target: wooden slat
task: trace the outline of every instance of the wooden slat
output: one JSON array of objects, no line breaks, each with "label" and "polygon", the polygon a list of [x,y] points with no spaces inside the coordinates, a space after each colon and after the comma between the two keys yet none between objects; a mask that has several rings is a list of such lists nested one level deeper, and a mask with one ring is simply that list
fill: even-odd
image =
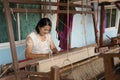
[{"label": "wooden slat", "polygon": [[105,14],[104,15],[105,10],[105,6],[103,4],[101,7],[101,12],[100,25],[100,38],[99,42],[100,46],[103,46],[103,36],[104,30],[104,26]]},{"label": "wooden slat", "polygon": [[[21,4],[36,4],[41,5],[52,6],[56,6],[57,5],[56,2],[50,2],[40,1],[26,0],[7,0],[11,3],[14,3],[18,4],[16,3]],[[89,8],[93,8],[93,6],[87,5],[83,5],[75,4],[71,3],[70,6],[75,7],[82,7]],[[67,3],[59,3],[59,6],[67,6]]]},{"label": "wooden slat", "polygon": [[15,75],[11,75],[7,76],[0,78],[0,80],[16,80]]},{"label": "wooden slat", "polygon": [[116,74],[115,77],[116,80],[119,80],[120,78],[120,74]]},{"label": "wooden slat", "polygon": [[[115,74],[114,67],[114,58],[116,57],[120,57],[120,54],[117,52],[119,52],[119,48],[112,50],[105,54],[101,54],[100,57],[103,57],[104,61],[105,73],[105,80],[119,80],[120,76],[118,76]],[[117,53],[112,53],[115,51]]]},{"label": "wooden slat", "polygon": [[116,57],[120,57],[120,54],[118,53],[108,53],[106,54],[101,54],[100,57],[110,57],[108,58]]},{"label": "wooden slat", "polygon": [[31,75],[36,75],[40,77],[49,77],[49,73],[41,72],[28,71],[19,71],[19,73],[18,74],[22,76]]},{"label": "wooden slat", "polygon": [[37,65],[38,61],[49,58],[47,57],[45,58],[38,58],[26,61],[22,62],[19,63],[19,68],[22,68],[26,66],[31,64],[35,64],[36,63]]},{"label": "wooden slat", "polygon": [[[43,77],[45,78],[49,78],[49,73],[39,72],[27,71],[19,71],[18,74],[21,80],[23,80],[23,77],[24,79],[27,75],[34,76],[35,75],[39,77],[39,79]],[[13,74],[11,75],[9,75],[2,78],[0,78],[0,80],[16,80],[15,75]],[[26,79],[25,78],[25,80],[26,80]]]},{"label": "wooden slat", "polygon": [[[18,13],[16,12],[23,13],[27,13],[25,12],[32,13],[45,13],[43,12],[48,13],[56,13],[56,10],[48,10],[34,9],[29,9],[17,8],[13,8],[13,12],[14,12]],[[90,14],[94,14],[94,12],[90,11],[77,11],[71,10],[68,12],[73,14],[77,13],[81,14],[85,13]],[[59,10],[59,13],[65,13],[63,14],[67,13],[67,10]],[[26,12],[26,10],[27,10],[27,11]]]},{"label": "wooden slat", "polygon": [[104,56],[103,58],[104,62],[105,72],[105,80],[115,80],[114,76],[115,78],[114,73],[113,69],[114,71],[113,66],[114,68],[113,58],[107,57],[109,56]]},{"label": "wooden slat", "polygon": [[60,80],[60,78],[59,67],[55,66],[54,66],[52,67],[51,67],[50,80]]}]

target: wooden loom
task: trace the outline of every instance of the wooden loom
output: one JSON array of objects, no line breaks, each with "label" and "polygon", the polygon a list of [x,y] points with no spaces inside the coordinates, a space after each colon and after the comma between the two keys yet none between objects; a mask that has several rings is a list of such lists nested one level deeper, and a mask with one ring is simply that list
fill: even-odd
[{"label": "wooden loom", "polygon": [[[66,54],[64,54],[64,52],[53,56],[42,60],[38,61],[38,59],[34,60],[31,60],[20,63],[21,64],[18,64],[22,66],[18,66],[21,68],[27,65],[28,65],[32,64],[31,65],[35,63],[39,63],[39,66],[38,71],[40,71],[36,73],[34,72],[30,72],[29,70],[29,75],[33,78],[34,78],[33,80],[36,78],[35,74],[37,75],[38,73],[37,79],[42,78],[42,80],[46,80],[48,79],[47,76],[48,77],[51,70],[50,68],[54,65],[59,66],[59,68],[57,67],[52,68],[52,69],[56,74],[54,75],[57,75],[57,79],[60,78],[62,79],[60,80],[96,80],[100,79],[102,80],[102,77],[104,80],[104,67],[103,58],[99,58],[99,56],[94,53],[94,46],[89,46],[89,54],[90,52],[89,56],[87,52],[87,47],[70,50],[69,55],[69,59],[67,62],[66,58],[67,53],[65,52]],[[106,53],[106,54],[111,53],[115,53],[119,52],[119,48],[116,48],[111,50],[107,52]],[[120,61],[119,59],[115,59],[115,65],[117,65]],[[25,73],[21,72],[24,76],[25,74]],[[28,74],[27,70],[26,72]],[[54,62],[51,61],[53,60]],[[42,77],[45,76],[46,76],[46,77]],[[100,56],[102,56],[101,54]],[[4,78],[2,79],[4,80]],[[75,55],[72,55],[73,54]],[[86,59],[87,58],[89,59]],[[67,63],[64,63],[65,62]]]},{"label": "wooden loom", "polygon": [[[120,51],[119,49],[118,53],[114,53],[106,54],[101,55],[102,58],[103,56],[105,70],[105,79],[108,80],[119,80],[120,79],[120,75],[119,70],[120,70],[120,66],[119,64],[116,68],[115,65],[115,58],[118,58],[119,60],[120,56]],[[119,62],[120,64],[120,59]]]},{"label": "wooden loom", "polygon": [[[104,72],[106,73],[106,68],[104,68],[104,59],[99,57],[100,56],[96,55],[93,50],[94,50],[94,46],[89,46],[89,54],[90,52],[89,56],[87,52],[87,47],[85,47],[83,48],[70,50],[69,54],[69,58],[67,59],[69,59],[67,62],[66,55],[68,55],[63,53],[59,54],[53,56],[40,61],[36,61],[36,63],[39,63],[38,68],[38,72],[48,72],[50,71],[50,67],[54,65],[59,66],[59,68],[60,68],[58,72],[61,79],[62,80],[100,80],[98,79],[102,80],[107,77],[103,75],[106,75]],[[116,55],[119,51],[119,47],[117,48],[112,49],[109,51],[105,53],[106,56],[108,53],[108,55],[112,53],[116,53]],[[116,65],[120,63],[120,62],[119,58],[116,58],[114,62],[114,65]],[[24,67],[27,63],[28,64],[33,62],[23,62]],[[108,80],[112,80],[112,78],[110,79],[106,79]],[[101,56],[105,55],[104,54],[101,54],[103,55],[99,55]],[[109,65],[108,67],[110,68]],[[108,73],[107,76],[108,75],[109,75]],[[72,55],[73,54],[75,55]],[[65,62],[67,63],[64,63]]]},{"label": "wooden loom", "polygon": [[[20,80],[22,79],[27,80],[29,79],[25,76],[30,75],[42,75],[42,76],[47,73],[34,72],[26,71],[21,71],[20,68],[21,66],[25,65],[27,65],[25,64],[30,62],[30,63],[41,60],[39,59],[37,59],[26,62],[27,63],[22,63],[18,64],[17,54],[15,53],[17,53],[16,50],[14,37],[13,33],[11,14],[9,13],[11,13],[9,4],[11,3],[18,4],[31,4],[42,5],[46,5],[50,4],[49,2],[34,1],[32,0],[3,0],[4,9],[7,23],[9,35],[9,38],[11,50],[13,60],[13,64],[12,66],[14,70],[14,74],[9,75],[0,79],[5,80],[10,80],[8,79],[16,80]],[[45,10],[47,11],[40,9],[27,9],[27,12],[30,13],[44,13],[44,12],[48,13],[53,12],[51,13],[56,13],[56,10]],[[49,78],[48,76],[46,80],[48,79],[51,80],[59,80],[59,76],[57,79],[57,71],[56,73],[57,68],[55,67],[53,67],[51,71],[51,74],[49,74]],[[26,9],[20,8],[12,8],[13,12],[25,13],[26,11]],[[93,6],[86,5],[84,6],[76,4],[70,4],[71,6],[78,7],[93,8]],[[90,11],[92,12],[88,11],[90,12],[85,11],[87,12],[79,11],[69,11],[69,13],[81,13],[94,14],[94,12]],[[67,13],[67,11],[65,10],[59,10],[59,13]],[[56,6],[56,3],[55,2],[51,2],[51,5],[52,6]],[[66,6],[66,3],[61,3],[58,5],[65,6]],[[41,78],[45,78],[47,77],[43,77]],[[55,76],[54,74],[55,72]]]},{"label": "wooden loom", "polygon": [[[38,70],[43,72],[46,71],[50,71],[50,66],[55,65],[59,66],[60,70],[59,74],[60,73],[61,74],[60,78],[62,79],[60,80],[100,80],[98,79],[102,80],[106,78],[106,80],[107,80],[107,79],[104,73],[106,70],[106,66],[104,69],[104,64],[107,64],[105,63],[107,62],[104,63],[104,59],[99,57],[98,55],[95,55],[92,49],[94,48],[90,47],[89,50],[91,56],[88,57],[90,58],[87,58],[88,54],[87,56],[87,51],[84,49],[86,48],[77,50],[76,49],[70,52],[69,53],[69,60],[71,61],[66,61],[67,60],[63,57],[65,57],[64,54],[59,56],[55,56],[51,58],[41,61],[39,61],[39,64],[40,70]],[[119,51],[119,47],[117,48],[112,49],[105,53],[107,56],[107,54],[116,53],[116,55]],[[114,61],[115,59],[114,64],[114,66],[118,65],[120,62],[119,58],[115,58]],[[74,54],[72,58],[70,54]],[[64,64],[63,64],[65,61],[68,63]],[[84,55],[83,60],[81,57]],[[113,80],[111,79],[113,78],[109,79],[108,80]],[[54,62],[51,61],[53,60]],[[107,75],[109,75],[108,73]],[[46,65],[48,66],[45,66]]]},{"label": "wooden loom", "polygon": [[[26,1],[22,0],[17,1],[19,0],[3,0],[5,13],[7,22],[9,35],[10,39],[10,43],[12,55],[13,61],[13,65],[15,73],[14,75],[11,75],[7,77],[3,78],[0,79],[5,80],[9,80],[11,78],[13,80],[22,80],[20,79],[29,80],[25,77],[28,75],[40,75],[44,76],[45,74],[48,75],[45,73],[35,72],[25,71],[21,71],[18,69],[25,66],[25,65],[33,62],[33,63],[37,61],[39,61],[40,64],[40,66],[42,66],[40,59],[31,60],[27,62],[25,62],[18,64],[17,56],[16,54],[15,45],[13,33],[11,18],[10,12],[10,8],[8,4],[11,3],[25,4],[23,3],[28,4],[37,4],[46,5],[50,3],[45,2],[47,3],[35,1],[29,0],[24,0]],[[51,71],[51,74],[48,74],[49,77],[45,78],[47,77],[41,77],[43,78],[47,80],[47,79],[52,80],[59,80],[59,75],[56,74],[59,74],[59,69],[55,67],[53,67]],[[27,12],[34,13],[39,13],[37,12],[42,13],[44,12],[44,10],[32,9],[27,9]],[[13,12],[26,12],[26,9],[17,8],[13,8]],[[70,13],[88,13],[92,14],[90,13],[94,14],[94,12],[90,12],[76,11],[70,11]],[[52,12],[52,13],[56,13],[56,10],[50,10],[52,11],[47,10],[47,13]],[[74,4],[70,4],[73,6],[80,7],[84,7],[79,5]],[[59,11],[59,13],[64,13],[68,12],[66,11],[62,10],[64,11]],[[85,6],[87,8],[93,8],[93,6],[87,6],[89,5]],[[55,6],[57,4],[53,2],[54,3],[50,2],[52,3],[50,4]],[[65,6],[67,5],[64,3],[59,4]],[[79,60],[74,61],[76,60],[73,61],[77,62]],[[75,56],[74,59],[76,59]],[[64,53],[63,56],[65,55]],[[78,55],[77,53],[76,55]],[[94,56],[93,54],[92,56]],[[89,57],[88,55],[87,57]],[[55,59],[54,57],[53,59]],[[45,59],[44,61],[46,61]],[[40,78],[39,76],[38,78]]]}]

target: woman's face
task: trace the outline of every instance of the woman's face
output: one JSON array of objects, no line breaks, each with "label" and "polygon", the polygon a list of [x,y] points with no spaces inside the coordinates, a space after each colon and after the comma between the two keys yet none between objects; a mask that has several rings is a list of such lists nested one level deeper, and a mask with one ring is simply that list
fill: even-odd
[{"label": "woman's face", "polygon": [[43,36],[49,33],[51,29],[52,28],[48,25],[45,26],[41,28],[39,28],[40,32],[40,35]]}]

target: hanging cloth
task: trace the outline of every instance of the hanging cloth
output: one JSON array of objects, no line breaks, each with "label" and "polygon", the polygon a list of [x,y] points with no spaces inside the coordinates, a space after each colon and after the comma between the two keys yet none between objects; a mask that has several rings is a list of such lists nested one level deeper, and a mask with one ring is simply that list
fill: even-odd
[{"label": "hanging cloth", "polygon": [[[67,45],[69,45],[69,48],[70,48],[70,45],[69,44],[71,44],[67,42],[68,41],[68,38],[69,37],[72,30],[73,14],[70,14],[69,17],[70,20],[69,20],[69,26],[67,26],[67,14],[62,15],[64,16],[64,21],[63,22],[64,22],[64,26],[61,26],[61,29],[60,29],[61,31],[59,32],[58,36],[59,36],[59,40],[60,40],[59,47],[64,50],[67,50]],[[70,39],[69,39],[70,40]],[[70,41],[69,42],[70,42]]]},{"label": "hanging cloth", "polygon": [[[74,14],[69,14],[69,26],[67,26],[67,13],[64,14],[64,13],[60,13],[58,14],[58,25],[56,26],[56,30],[58,34],[58,39],[60,42],[59,42],[59,46],[62,50],[67,50],[67,45],[71,46],[69,44],[71,43],[68,44],[67,40],[68,41],[68,36],[70,36],[70,34],[72,30],[72,22],[73,22],[73,16]],[[59,10],[67,10],[67,7],[66,6],[59,6]],[[62,2],[62,3],[67,3],[67,0],[60,0],[60,2]],[[69,8],[70,10],[75,10],[75,8],[74,7],[71,7]],[[69,39],[70,40],[70,39]],[[69,42],[70,42],[70,41]]]}]

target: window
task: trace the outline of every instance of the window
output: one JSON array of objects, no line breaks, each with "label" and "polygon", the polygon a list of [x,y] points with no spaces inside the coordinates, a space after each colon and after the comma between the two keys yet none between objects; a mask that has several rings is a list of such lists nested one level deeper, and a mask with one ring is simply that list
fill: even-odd
[{"label": "window", "polygon": [[[24,40],[25,40],[28,34],[33,31],[38,21],[40,20],[41,16],[39,13],[29,13],[25,12],[27,13],[17,13],[11,14],[13,26],[13,30],[15,39],[15,41]],[[5,15],[3,11],[3,6],[1,1],[0,4],[0,43],[4,43],[9,42],[9,40],[7,28],[6,22]],[[26,5],[22,4],[20,5],[18,6],[22,8],[27,8],[25,9],[30,8],[40,8],[40,6],[38,5]],[[10,8],[12,5],[12,7],[16,7],[16,5],[14,5],[10,4]]]},{"label": "window", "polygon": [[106,28],[116,27],[115,26],[116,22],[115,24],[116,20],[116,8],[110,8],[112,9],[108,8],[110,9],[106,9]]}]

